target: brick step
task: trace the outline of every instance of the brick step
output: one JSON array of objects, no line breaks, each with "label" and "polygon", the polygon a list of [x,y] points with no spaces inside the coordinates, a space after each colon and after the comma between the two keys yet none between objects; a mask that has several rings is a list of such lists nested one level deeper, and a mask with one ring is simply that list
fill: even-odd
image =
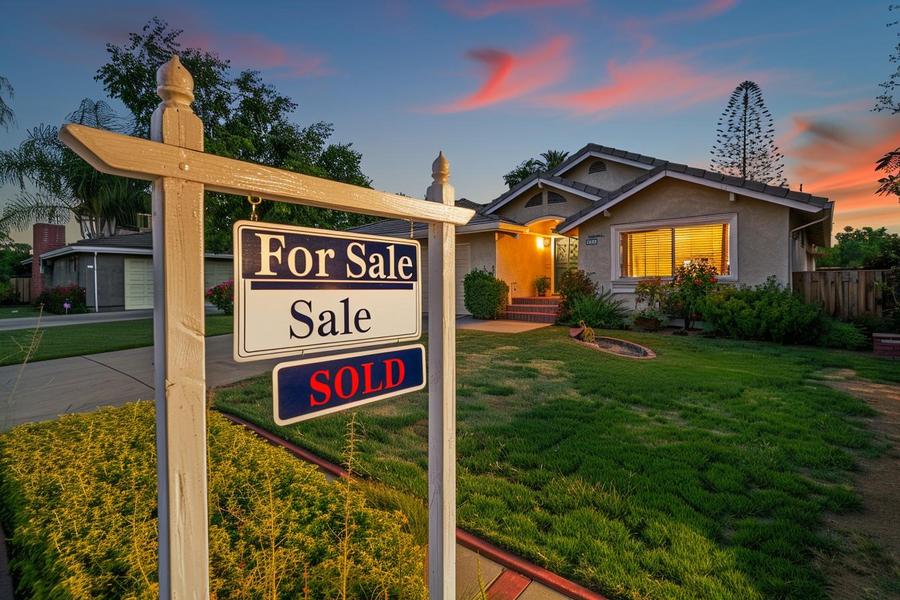
[{"label": "brick step", "polygon": [[516,303],[518,304],[508,305],[507,309],[517,312],[540,313],[554,313],[558,312],[558,305],[542,304],[526,304]]},{"label": "brick step", "polygon": [[501,318],[509,320],[544,323],[554,323],[556,319],[556,313],[532,313],[526,312],[506,311],[501,314]]},{"label": "brick step", "polygon": [[558,305],[561,300],[558,296],[548,296],[544,297],[512,297],[512,305],[526,304],[533,305],[533,304],[554,305]]}]

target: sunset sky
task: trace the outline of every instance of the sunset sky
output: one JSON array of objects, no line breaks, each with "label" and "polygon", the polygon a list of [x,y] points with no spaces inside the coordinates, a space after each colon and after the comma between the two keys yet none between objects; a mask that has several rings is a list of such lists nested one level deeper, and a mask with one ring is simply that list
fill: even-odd
[{"label": "sunset sky", "polygon": [[[184,30],[184,42],[218,52],[237,68],[253,68],[299,104],[296,122],[329,121],[336,125],[336,141],[351,141],[364,155],[364,170],[378,189],[421,197],[430,179],[430,164],[439,149],[447,154],[458,196],[486,203],[505,190],[502,175],[520,161],[550,148],[574,151],[590,141],[707,168],[717,120],[733,87],[747,78],[759,83],[775,120],[778,144],[785,155],[789,185],[836,200],[836,231],[846,224],[884,226],[900,232],[900,205],[895,197],[875,197],[874,161],[886,151],[900,146],[900,117],[872,111],[879,87],[895,67],[887,61],[900,29],[886,26],[900,11],[889,12],[885,1],[684,0],[631,2],[588,0],[465,0],[357,2],[104,2],[4,1],[0,32],[0,73],[13,84],[16,126],[0,133],[0,149],[18,145],[28,129],[42,122],[56,124],[85,97],[106,97],[93,75],[105,59],[105,42],[120,43],[155,15]],[[14,191],[0,187],[0,204]]]}]

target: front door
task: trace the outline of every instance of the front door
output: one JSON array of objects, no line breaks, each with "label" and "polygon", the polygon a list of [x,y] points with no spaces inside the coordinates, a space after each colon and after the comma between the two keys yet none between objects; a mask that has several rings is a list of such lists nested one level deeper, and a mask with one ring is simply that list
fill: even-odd
[{"label": "front door", "polygon": [[556,293],[559,287],[562,275],[569,270],[578,268],[578,238],[557,237],[553,239],[553,253],[554,257],[553,272],[553,291]]}]

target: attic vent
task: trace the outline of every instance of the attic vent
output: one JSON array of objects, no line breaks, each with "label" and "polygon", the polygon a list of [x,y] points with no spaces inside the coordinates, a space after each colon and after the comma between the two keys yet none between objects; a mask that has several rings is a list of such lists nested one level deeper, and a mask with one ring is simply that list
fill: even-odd
[{"label": "attic vent", "polygon": [[590,164],[589,169],[589,174],[601,172],[605,172],[607,169],[606,163],[601,160],[596,160]]},{"label": "attic vent", "polygon": [[542,203],[542,199],[543,193],[539,192],[533,196],[525,203],[524,207],[531,207],[540,206]]},{"label": "attic vent", "polygon": [[566,199],[561,195],[557,193],[553,192],[548,192],[548,204],[552,204],[565,203]]}]

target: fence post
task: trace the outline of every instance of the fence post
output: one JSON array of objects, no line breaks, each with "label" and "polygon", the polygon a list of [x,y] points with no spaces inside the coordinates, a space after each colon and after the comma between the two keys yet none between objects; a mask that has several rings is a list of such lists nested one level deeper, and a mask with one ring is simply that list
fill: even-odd
[{"label": "fence post", "polygon": [[[203,184],[164,176],[154,181],[152,186],[154,289],[154,345],[158,487],[159,571],[160,599],[208,599],[208,542],[206,448],[206,405],[204,323]],[[199,151],[203,151],[203,124],[189,106],[193,99],[193,78],[174,55],[157,73],[157,91],[162,101],[152,115],[151,140]],[[191,165],[184,161],[178,167],[187,174]]]},{"label": "fence post", "polygon": [[[429,437],[428,470],[429,533],[428,540],[428,571],[429,599],[434,600],[455,600],[456,546],[456,365],[455,225],[444,223],[429,224],[428,247],[429,290],[428,334]],[[433,182],[427,191],[426,200],[454,206],[455,191],[449,183],[449,163],[441,152],[432,165]]]}]

